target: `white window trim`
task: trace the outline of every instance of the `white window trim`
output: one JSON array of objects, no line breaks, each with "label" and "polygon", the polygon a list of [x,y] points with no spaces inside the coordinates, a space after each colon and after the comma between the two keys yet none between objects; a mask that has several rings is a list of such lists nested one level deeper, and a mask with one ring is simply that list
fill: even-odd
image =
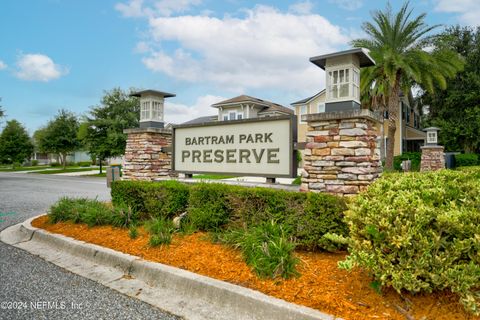
[{"label": "white window trim", "polygon": [[[327,68],[326,73],[326,101],[333,102],[349,101],[351,100],[355,101],[360,104],[359,98],[353,96],[353,71],[356,70],[359,75],[360,80],[360,70],[351,64],[340,64],[342,65],[337,65],[333,67]],[[349,70],[349,78],[347,83],[349,90],[349,95],[345,97],[334,98],[330,96],[330,91],[331,79],[328,73],[347,69]],[[336,85],[339,86],[338,82]],[[358,88],[359,90],[359,85]]]},{"label": "white window trim", "polygon": [[[302,121],[302,115],[304,115],[308,114],[308,107],[306,104],[304,105],[299,106],[299,111],[298,118],[299,124],[306,124],[306,121]],[[305,113],[302,113],[302,108],[305,108]]]}]

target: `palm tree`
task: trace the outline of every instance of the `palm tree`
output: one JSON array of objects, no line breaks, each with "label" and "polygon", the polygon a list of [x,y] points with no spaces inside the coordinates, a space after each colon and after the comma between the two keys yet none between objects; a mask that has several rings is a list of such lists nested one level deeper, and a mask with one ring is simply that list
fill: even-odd
[{"label": "palm tree", "polygon": [[418,85],[423,89],[433,93],[435,84],[442,89],[446,89],[446,80],[454,75],[463,68],[463,61],[460,56],[452,51],[441,49],[434,50],[430,52],[426,51],[429,43],[428,34],[439,25],[429,26],[425,23],[425,13],[413,18],[407,2],[394,14],[389,3],[384,11],[376,11],[372,13],[373,23],[365,22],[361,27],[369,37],[352,41],[353,47],[361,47],[369,49],[371,55],[376,62],[375,66],[365,68],[362,72],[362,80],[361,87],[362,95],[369,95],[373,101],[385,101],[389,116],[388,120],[386,169],[393,169],[393,161],[396,125],[399,113],[400,92],[409,92],[412,82]]}]

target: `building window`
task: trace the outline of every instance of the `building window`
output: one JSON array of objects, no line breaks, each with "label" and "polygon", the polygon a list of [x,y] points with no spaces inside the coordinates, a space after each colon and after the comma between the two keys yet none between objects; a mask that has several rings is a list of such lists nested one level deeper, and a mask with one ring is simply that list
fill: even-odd
[{"label": "building window", "polygon": [[223,121],[228,121],[228,115],[224,115],[223,117]]},{"label": "building window", "polygon": [[229,112],[229,120],[235,120],[236,118],[236,112]]},{"label": "building window", "polygon": [[328,72],[328,77],[327,81],[329,90],[329,98],[335,99],[348,97],[350,95],[349,93],[350,73],[350,69],[341,69],[339,70],[333,70]]},{"label": "building window", "polygon": [[359,71],[355,69],[353,69],[353,75],[352,88],[352,92],[353,98],[359,101],[360,101],[360,90],[359,88],[360,84],[360,80]]},{"label": "building window", "polygon": [[240,113],[238,114],[237,115],[237,120],[241,120],[243,117],[244,116]]},{"label": "building window", "polygon": [[324,103],[320,103],[317,108],[318,108],[317,112],[320,113],[324,113],[325,111],[325,105]]},{"label": "building window", "polygon": [[150,104],[150,101],[143,101],[141,107],[141,120],[149,120],[150,118],[150,112],[149,108]]},{"label": "building window", "polygon": [[306,105],[302,105],[301,107],[300,105],[299,112],[299,123],[304,123],[306,122],[302,121],[302,115],[308,114],[307,113],[307,107]]}]

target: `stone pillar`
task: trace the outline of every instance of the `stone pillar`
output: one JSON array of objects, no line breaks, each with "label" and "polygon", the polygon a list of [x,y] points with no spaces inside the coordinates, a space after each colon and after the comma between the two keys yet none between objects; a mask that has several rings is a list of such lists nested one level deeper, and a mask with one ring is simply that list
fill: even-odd
[{"label": "stone pillar", "polygon": [[122,180],[153,180],[157,178],[168,177],[173,175],[171,169],[171,155],[172,131],[167,129],[159,128],[136,128],[123,130],[128,135],[124,159]]},{"label": "stone pillar", "polygon": [[307,115],[306,120],[308,124],[307,141],[304,159],[304,170],[301,187],[301,191],[326,192],[342,196],[357,194],[378,178],[382,170],[380,158],[380,151],[377,146],[378,130],[376,126],[381,121],[374,113],[368,110],[351,110],[353,111],[332,112]]},{"label": "stone pillar", "polygon": [[421,164],[420,171],[434,171],[446,168],[445,167],[445,163],[444,148],[445,147],[436,145],[421,146],[422,153],[421,156]]}]

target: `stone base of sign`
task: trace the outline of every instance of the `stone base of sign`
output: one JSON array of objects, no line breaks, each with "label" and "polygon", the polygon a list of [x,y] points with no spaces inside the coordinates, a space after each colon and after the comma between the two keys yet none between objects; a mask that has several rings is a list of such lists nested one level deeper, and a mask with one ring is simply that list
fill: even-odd
[{"label": "stone base of sign", "polygon": [[346,112],[334,112],[308,115],[304,118],[308,124],[307,141],[304,158],[304,171],[302,178],[301,191],[325,192],[338,195],[353,195],[365,189],[381,174],[382,168],[380,158],[380,151],[377,147],[377,130],[375,126],[379,121],[378,117],[369,110],[354,110]]},{"label": "stone base of sign", "polygon": [[124,130],[124,133],[128,134],[123,167],[123,180],[146,180],[150,181],[164,177],[174,176],[171,169],[171,155],[172,131],[167,129],[166,128],[137,128]]},{"label": "stone base of sign", "polygon": [[444,146],[424,146],[420,148],[422,149],[420,171],[433,171],[440,170],[445,168],[445,163]]}]

